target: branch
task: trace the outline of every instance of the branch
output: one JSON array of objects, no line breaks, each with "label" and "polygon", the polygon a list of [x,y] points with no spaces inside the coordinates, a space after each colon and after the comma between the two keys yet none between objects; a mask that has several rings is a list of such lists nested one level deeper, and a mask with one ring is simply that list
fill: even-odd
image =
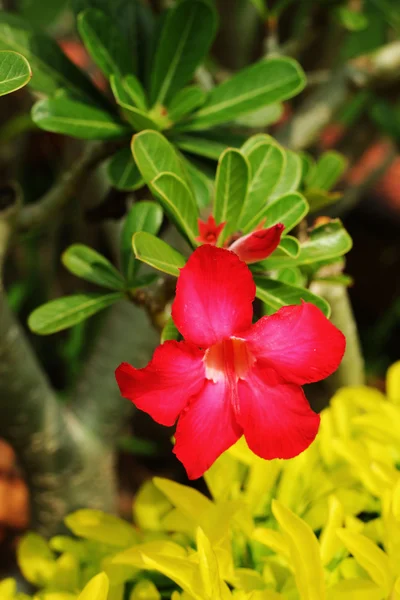
[{"label": "branch", "polygon": [[121,398],[115,381],[114,372],[117,366],[122,362],[129,362],[139,368],[146,365],[155,347],[159,342],[159,336],[151,327],[148,319],[142,310],[127,302],[122,301],[110,309],[102,329],[99,334],[91,355],[84,368],[73,395],[70,408],[78,420],[85,424],[106,443],[110,443],[115,439],[132,408],[131,404],[126,400]]},{"label": "branch", "polygon": [[86,146],[81,156],[77,161],[73,163],[69,170],[65,171],[51,189],[41,198],[35,203],[24,207],[20,212],[17,223],[17,228],[22,231],[44,225],[58,212],[64,207],[71,197],[75,194],[78,187],[91,170],[104,160],[110,156],[120,147],[121,142],[97,142]]},{"label": "branch", "polygon": [[353,60],[333,74],[329,82],[322,85],[304,101],[297,111],[293,119],[278,132],[277,137],[279,142],[297,151],[302,150],[312,145],[318,138],[322,131],[329,123],[350,97],[355,88],[378,88],[390,85],[400,80],[400,42],[393,42],[373,53]]}]

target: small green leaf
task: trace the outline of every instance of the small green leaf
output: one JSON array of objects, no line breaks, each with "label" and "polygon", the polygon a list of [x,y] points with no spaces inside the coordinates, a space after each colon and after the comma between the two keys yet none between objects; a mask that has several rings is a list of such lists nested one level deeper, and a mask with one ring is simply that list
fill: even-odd
[{"label": "small green leaf", "polygon": [[180,335],[179,332],[174,323],[172,317],[170,317],[164,327],[161,333],[161,337],[160,342],[162,345],[165,341],[172,340],[178,340]]},{"label": "small green leaf", "polygon": [[144,231],[153,235],[157,235],[162,223],[163,217],[163,211],[159,205],[150,201],[143,201],[133,204],[125,220],[122,228],[120,245],[121,249],[121,263],[123,272],[129,285],[134,285],[136,282],[136,275],[138,270],[132,248],[132,238],[134,234],[140,231]]},{"label": "small green leaf", "polygon": [[177,227],[193,246],[197,246],[196,239],[198,232],[197,217],[198,219],[198,208],[194,196],[185,181],[173,173],[160,173],[151,183],[151,188],[156,194],[165,211]]},{"label": "small green leaf", "polygon": [[133,526],[127,522],[113,515],[105,513],[99,510],[89,509],[81,509],[72,513],[65,517],[64,521],[69,530],[76,536],[89,540],[113,546],[117,548],[124,548],[138,543],[138,536]]},{"label": "small green leaf", "polygon": [[187,135],[181,134],[173,137],[173,142],[183,151],[203,157],[218,160],[221,154],[228,149],[228,144],[226,144],[217,140],[208,139],[200,135]]},{"label": "small green leaf", "polygon": [[2,96],[17,90],[25,86],[30,81],[32,74],[29,63],[22,55],[12,51],[0,51],[0,96]]},{"label": "small green leaf", "polygon": [[93,60],[103,72],[108,77],[114,73],[119,73],[123,74],[132,72],[134,68],[133,55],[117,28],[107,15],[99,9],[89,8],[78,15],[77,21],[78,29],[80,35],[87,49]]},{"label": "small green leaf", "polygon": [[133,136],[131,147],[135,161],[139,168],[146,183],[150,184],[153,179],[159,174],[163,172],[170,172],[185,180],[186,176],[182,161],[173,147],[161,133],[153,131],[144,131]]},{"label": "small green leaf", "polygon": [[271,257],[258,264],[269,270],[311,264],[316,262],[339,257],[347,253],[352,248],[352,240],[339,219],[336,219],[317,227],[311,232],[309,240],[301,244],[300,253],[295,259],[288,256],[284,256],[277,258]]},{"label": "small green leaf", "polygon": [[105,573],[101,572],[91,579],[84,588],[82,592],[78,596],[77,600],[107,600],[109,591],[109,579]]},{"label": "small green leaf", "polygon": [[322,298],[310,292],[305,288],[292,285],[266,277],[256,276],[254,278],[256,286],[256,297],[266,304],[270,313],[274,312],[283,306],[296,304],[300,304],[301,300],[312,303],[322,310],[325,315],[329,317],[330,311],[329,304]]},{"label": "small green leaf", "polygon": [[359,11],[354,10],[344,5],[336,8],[334,12],[340,22],[347,30],[352,31],[360,31],[364,29],[368,26],[368,19],[366,15]]},{"label": "small green leaf", "polygon": [[81,278],[96,284],[115,290],[123,290],[126,286],[123,278],[116,268],[102,255],[88,246],[81,244],[73,244],[62,254],[62,261],[65,267],[73,274]]},{"label": "small green leaf", "polygon": [[144,181],[138,168],[134,161],[130,148],[128,147],[120,150],[110,159],[107,170],[108,176],[112,184],[116,189],[124,191],[136,190],[144,186]]},{"label": "small green leaf", "polygon": [[196,86],[190,86],[180,90],[171,100],[168,106],[168,114],[169,118],[172,122],[176,122],[192,112],[204,103],[206,98],[206,93],[200,88]]},{"label": "small green leaf", "polygon": [[328,192],[324,190],[308,189],[304,193],[306,196],[310,209],[310,213],[316,212],[321,210],[328,206],[337,202],[342,197],[342,193],[338,192]]},{"label": "small green leaf", "polygon": [[230,79],[211,91],[207,100],[203,106],[191,119],[184,128],[196,130],[203,129],[236,119],[242,115],[256,110],[266,105],[290,98],[300,92],[305,87],[305,75],[297,62],[291,59],[279,57],[262,60],[242,70]]},{"label": "small green leaf", "polygon": [[183,0],[168,12],[164,23],[154,56],[151,72],[150,89],[151,104],[163,104],[175,95],[191,78],[196,68],[206,55],[216,33],[216,12],[211,3],[200,0]]},{"label": "small green leaf", "polygon": [[292,229],[307,215],[309,207],[305,198],[300,193],[290,193],[275,200],[266,207],[265,211],[261,214],[261,219],[265,218],[266,220],[265,226],[270,227],[278,223],[282,223],[286,226],[282,235],[285,235]]},{"label": "small green leaf", "polygon": [[40,128],[49,131],[63,134],[82,139],[110,139],[119,138],[129,133],[129,129],[114,116],[93,106],[86,104],[61,96],[49,99],[45,99],[40,101],[35,104],[32,110],[32,119]]},{"label": "small green leaf", "polygon": [[278,184],[284,170],[285,162],[285,157],[284,153],[278,145],[274,143],[261,142],[252,148],[249,152],[245,153],[250,164],[251,176],[248,195],[246,201],[243,205],[239,221],[239,225],[243,232],[247,233],[253,230],[260,222],[266,205],[266,201]]},{"label": "small green leaf", "polygon": [[279,198],[288,193],[296,191],[300,185],[302,174],[302,160],[295,152],[284,149],[284,152],[286,159],[284,168],[278,183],[269,197],[269,202],[277,198]]},{"label": "small green leaf", "polygon": [[50,549],[46,540],[36,533],[28,533],[22,539],[18,547],[17,552],[18,564],[25,579],[36,586],[44,587],[50,580],[52,576],[55,564],[55,556]]},{"label": "small green leaf", "polygon": [[299,254],[300,250],[300,245],[299,241],[295,238],[291,236],[287,236],[282,238],[276,251],[274,252],[281,251],[292,258],[296,258]]},{"label": "small green leaf", "polygon": [[148,111],[148,105],[145,91],[142,86],[139,80],[133,74],[129,74],[123,78],[123,85],[127,93],[136,106],[140,109],[144,111]]},{"label": "small green leaf", "polygon": [[329,151],[324,153],[310,172],[306,182],[308,189],[329,191],[337,182],[341,177],[345,171],[348,163],[345,157],[336,151]]},{"label": "small green leaf", "polygon": [[179,269],[183,267],[186,261],[184,257],[176,250],[163,241],[148,233],[144,232],[138,232],[133,236],[132,243],[134,254],[137,259],[151,266],[156,269],[177,277],[179,276]]},{"label": "small green leaf", "polygon": [[124,116],[134,128],[135,130],[140,131],[147,129],[152,130],[159,130],[160,128],[158,124],[149,116],[147,112],[134,106],[134,102],[123,81],[119,75],[114,73],[110,77],[110,85],[117,104],[123,109]]},{"label": "small green leaf", "polygon": [[238,229],[238,221],[248,193],[250,170],[249,161],[243,156],[239,150],[231,149],[227,149],[221,156],[218,165],[216,176],[216,190],[214,204],[214,216],[217,223],[225,222],[226,224],[220,235],[218,242],[221,245],[228,236]]},{"label": "small green leaf", "polygon": [[194,165],[192,161],[184,159],[186,169],[196,200],[197,204],[200,209],[210,205],[214,192],[214,181],[201,170]]},{"label": "small green leaf", "polygon": [[287,284],[300,287],[304,287],[306,282],[306,278],[298,267],[289,268],[281,269],[271,276],[272,278]]},{"label": "small green leaf", "polygon": [[41,335],[48,335],[68,328],[88,318],[98,312],[112,305],[123,297],[122,293],[118,292],[116,293],[84,293],[63,297],[49,302],[35,309],[30,315],[28,321],[29,328],[35,333]]},{"label": "small green leaf", "polygon": [[267,0],[250,0],[257,10],[262,18],[266,18],[268,13],[267,2]]},{"label": "small green leaf", "polygon": [[279,102],[277,103],[270,104],[255,111],[240,116],[235,122],[242,127],[257,128],[267,127],[272,124],[276,123],[281,117],[284,109],[283,104]]}]

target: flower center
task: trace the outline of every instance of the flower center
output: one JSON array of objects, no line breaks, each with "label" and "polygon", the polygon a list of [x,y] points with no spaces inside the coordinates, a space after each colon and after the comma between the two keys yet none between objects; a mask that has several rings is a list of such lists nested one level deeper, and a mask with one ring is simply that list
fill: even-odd
[{"label": "flower center", "polygon": [[238,379],[244,379],[256,360],[249,350],[245,341],[239,338],[231,337],[211,346],[206,352],[204,358],[206,373],[206,378],[215,382],[221,381],[224,378],[237,382]]}]

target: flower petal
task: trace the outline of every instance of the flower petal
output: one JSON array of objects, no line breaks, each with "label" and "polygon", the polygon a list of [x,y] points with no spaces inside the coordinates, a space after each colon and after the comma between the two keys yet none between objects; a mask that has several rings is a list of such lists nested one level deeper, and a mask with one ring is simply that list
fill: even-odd
[{"label": "flower petal", "polygon": [[272,367],[287,381],[300,385],[318,381],[330,375],[338,368],[345,350],[345,337],[323,314],[321,310],[311,303],[304,302],[300,305],[284,307],[271,316],[264,317],[254,324],[249,331],[241,336],[248,342],[250,350],[261,365]]},{"label": "flower petal", "polygon": [[163,425],[169,426],[173,425],[180,413],[193,395],[198,393],[205,384],[205,370],[203,360],[204,352],[192,345],[185,342],[168,341],[156,348],[151,362],[144,369],[137,369],[126,363],[122,363],[117,369],[115,375],[122,396],[130,400],[138,408],[149,414],[155,421]]},{"label": "flower petal", "polygon": [[174,452],[185,468],[190,479],[195,479],[201,477],[220,455],[237,441],[242,434],[242,429],[237,425],[230,396],[230,388],[227,380],[216,383],[208,381],[203,389],[196,398],[194,398],[180,416],[176,431],[176,441]]},{"label": "flower petal", "polygon": [[203,245],[196,249],[190,257],[186,265],[181,270],[177,285],[176,297],[172,309],[172,316],[177,328],[186,339],[201,347],[208,347],[227,337],[234,335],[250,327],[253,313],[252,303],[255,296],[255,286],[250,270],[236,255],[228,250],[208,245]]},{"label": "flower petal", "polygon": [[235,253],[241,260],[249,264],[265,259],[276,249],[279,244],[284,225],[279,223],[274,226],[266,229],[260,229],[252,232],[240,238],[230,245],[229,249]]},{"label": "flower petal", "polygon": [[265,459],[283,458],[287,459],[296,456],[306,449],[314,440],[319,428],[320,417],[312,411],[301,387],[286,382],[272,369],[257,366],[250,371],[245,380],[238,381],[239,409],[238,421],[243,428],[244,434],[249,447],[255,454]]},{"label": "flower petal", "polygon": [[211,214],[206,222],[198,219],[199,236],[195,239],[202,243],[215,245],[221,232],[224,228],[227,222],[222,222],[221,224],[217,225],[214,217]]}]

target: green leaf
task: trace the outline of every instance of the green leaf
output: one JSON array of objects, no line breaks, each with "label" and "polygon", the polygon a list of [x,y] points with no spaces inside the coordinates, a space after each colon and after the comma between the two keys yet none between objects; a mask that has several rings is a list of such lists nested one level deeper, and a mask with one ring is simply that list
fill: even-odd
[{"label": "green leaf", "polygon": [[73,274],[81,278],[96,284],[115,290],[121,290],[125,289],[125,283],[123,278],[114,266],[102,255],[88,246],[81,244],[73,244],[62,254],[62,261],[65,267]]},{"label": "green leaf", "polygon": [[178,340],[180,335],[173,321],[172,317],[170,317],[162,330],[160,342],[162,345],[165,341],[172,340]]},{"label": "green leaf", "polygon": [[258,62],[244,69],[230,79],[211,91],[205,104],[192,118],[184,128],[189,129],[203,129],[236,119],[242,115],[259,109],[266,105],[290,98],[300,92],[305,87],[305,77],[303,71],[296,61],[288,58],[270,58]]},{"label": "green leaf", "polygon": [[109,591],[109,579],[105,573],[101,572],[91,579],[84,588],[82,592],[78,596],[77,600],[107,600]]},{"label": "green leaf", "polygon": [[200,0],[183,0],[170,10],[166,17],[156,49],[151,70],[150,89],[150,99],[152,104],[161,104],[166,102],[171,98],[191,79],[196,68],[202,61],[207,53],[215,35],[216,29],[216,12],[211,3]]},{"label": "green leaf", "polygon": [[173,173],[185,181],[186,175],[182,161],[174,148],[161,133],[153,131],[144,131],[133,136],[131,147],[135,161],[139,168],[146,183],[150,184],[153,179],[159,174],[163,172],[168,172]]},{"label": "green leaf", "polygon": [[108,176],[112,184],[116,189],[124,191],[136,190],[144,186],[144,181],[138,168],[134,161],[130,148],[128,147],[120,150],[110,159],[107,170]]},{"label": "green leaf", "polygon": [[40,101],[35,104],[32,110],[32,119],[40,128],[50,132],[60,133],[81,139],[97,139],[101,140],[119,138],[129,133],[129,129],[116,118],[110,114],[93,106],[89,105],[73,100],[61,96],[49,99],[45,99]]},{"label": "green leaf", "polygon": [[310,209],[310,213],[319,211],[328,206],[335,203],[342,197],[342,193],[338,192],[327,192],[324,190],[308,189],[303,193],[305,193]]},{"label": "green leaf", "polygon": [[157,130],[161,127],[148,115],[148,113],[134,106],[132,98],[120,76],[114,73],[110,77],[110,83],[113,94],[117,103],[123,110],[125,117],[138,132],[146,129]]},{"label": "green leaf", "polygon": [[254,276],[254,280],[256,285],[256,297],[266,304],[270,314],[276,311],[283,306],[296,304],[300,304],[301,300],[312,303],[322,310],[325,315],[329,317],[330,311],[329,304],[322,298],[310,292],[305,288],[287,284],[281,281],[274,280],[270,278],[259,276]]},{"label": "green leaf", "polygon": [[39,29],[45,29],[50,25],[56,22],[62,12],[66,9],[67,0],[19,0],[17,4],[18,6],[18,13],[29,23]]},{"label": "green leaf", "polygon": [[200,209],[210,205],[214,192],[214,181],[201,170],[194,165],[192,161],[184,159],[186,169],[190,180],[197,204]]},{"label": "green leaf", "polygon": [[50,549],[46,540],[36,533],[28,533],[22,539],[18,547],[17,552],[18,564],[25,579],[36,586],[45,586],[49,582],[54,570],[55,562],[55,557],[53,553]]},{"label": "green leaf", "polygon": [[310,234],[310,239],[301,244],[300,252],[296,259],[288,256],[284,256],[277,258],[271,257],[258,264],[269,270],[311,264],[316,262],[339,257],[347,253],[352,248],[352,240],[339,219],[335,219],[326,224],[321,225],[315,228]]},{"label": "green leaf", "polygon": [[262,18],[266,18],[268,14],[267,1],[268,0],[250,0],[257,10]]},{"label": "green leaf", "polygon": [[133,55],[114,23],[110,19],[108,15],[100,10],[92,8],[91,7],[79,14],[77,21],[78,31],[91,57],[107,77],[114,73],[119,73],[123,74],[133,72],[134,68]]},{"label": "green leaf", "polygon": [[251,172],[251,177],[248,194],[245,202],[243,205],[239,221],[240,228],[245,233],[252,231],[260,222],[265,209],[266,201],[278,184],[284,170],[285,157],[284,153],[278,145],[265,142],[261,142],[252,148],[246,155],[250,164]]},{"label": "green leaf", "polygon": [[48,335],[68,328],[88,318],[98,312],[110,306],[123,297],[123,293],[118,292],[109,294],[99,293],[84,293],[63,297],[49,302],[35,309],[30,315],[28,321],[29,328],[35,333],[41,335]]},{"label": "green leaf", "polygon": [[127,281],[131,286],[135,283],[138,267],[136,263],[132,248],[132,238],[135,233],[142,231],[149,233],[156,236],[161,226],[163,218],[163,212],[160,206],[156,203],[149,201],[142,201],[133,204],[124,222],[121,234],[120,249],[121,247],[121,262],[122,270]]},{"label": "green leaf", "polygon": [[280,250],[284,253],[292,257],[292,258],[296,258],[299,254],[300,250],[300,245],[299,241],[295,238],[291,236],[287,236],[282,238],[276,251],[275,252]]},{"label": "green leaf", "polygon": [[298,267],[291,268],[286,268],[278,271],[272,276],[272,278],[287,284],[296,286],[300,287],[304,287],[306,282],[306,278]]},{"label": "green leaf", "polygon": [[302,160],[296,153],[285,149],[284,152],[286,159],[284,168],[278,183],[269,197],[269,201],[279,198],[288,193],[296,191],[300,185],[302,174]]},{"label": "green leaf", "polygon": [[347,167],[348,161],[343,155],[335,151],[329,151],[324,153],[310,172],[306,182],[308,189],[329,191],[337,182],[341,178]]},{"label": "green leaf", "polygon": [[172,99],[167,107],[169,119],[174,122],[178,121],[193,111],[204,103],[206,98],[206,93],[200,88],[196,86],[190,86],[180,90]]},{"label": "green leaf", "polygon": [[151,188],[155,193],[159,199],[165,211],[177,227],[193,246],[197,245],[195,237],[198,235],[198,224],[197,226],[198,210],[194,196],[185,181],[173,173],[165,173],[160,173],[151,183]]},{"label": "green leaf", "polygon": [[210,139],[195,135],[185,135],[181,134],[173,137],[173,142],[183,151],[203,157],[218,160],[221,154],[228,148],[228,144],[223,143],[219,141]]},{"label": "green leaf", "polygon": [[140,109],[144,111],[148,110],[148,105],[145,91],[142,86],[139,80],[132,74],[128,74],[127,76],[123,78],[123,85],[127,93],[136,106]]},{"label": "green leaf", "polygon": [[89,509],[81,509],[72,513],[65,517],[64,521],[69,530],[76,536],[96,542],[113,546],[117,548],[124,548],[138,543],[138,536],[133,526],[127,522],[113,515],[105,513],[99,510]]},{"label": "green leaf", "polygon": [[282,103],[273,103],[250,113],[240,116],[235,122],[240,126],[252,128],[259,128],[266,127],[277,122],[282,116],[284,108]]},{"label": "green leaf", "polygon": [[261,214],[261,219],[265,218],[266,220],[265,226],[270,227],[278,223],[282,223],[286,226],[283,235],[285,235],[292,229],[307,215],[309,208],[306,200],[300,193],[290,193],[275,200],[266,207],[265,211]]},{"label": "green leaf", "polygon": [[364,29],[368,26],[368,19],[366,15],[361,12],[356,10],[352,10],[348,7],[344,5],[337,7],[334,11],[334,13],[340,22],[347,30],[352,31],[360,31]]},{"label": "green leaf", "polygon": [[138,232],[133,236],[132,243],[134,254],[137,259],[151,266],[156,269],[177,277],[179,276],[179,269],[183,267],[186,261],[184,257],[176,250],[163,241],[148,233],[144,232]]},{"label": "green leaf", "polygon": [[30,84],[34,89],[49,95],[54,94],[58,89],[63,88],[69,90],[72,94],[92,99],[104,106],[105,99],[91,82],[63,53],[58,44],[46,35],[36,31],[32,26],[16,15],[10,14],[4,11],[0,11],[0,50],[12,50],[22,54],[28,61],[31,67],[33,75]]},{"label": "green leaf", "polygon": [[22,55],[12,51],[0,51],[0,96],[2,96],[17,90],[25,86],[30,81],[32,74],[29,63]]},{"label": "green leaf", "polygon": [[217,223],[227,222],[219,237],[218,243],[222,245],[225,239],[232,233],[238,229],[238,221],[248,193],[250,172],[250,168],[249,161],[243,156],[239,150],[233,149],[228,149],[222,155],[218,164],[216,176],[216,188],[214,204],[214,216]]}]

